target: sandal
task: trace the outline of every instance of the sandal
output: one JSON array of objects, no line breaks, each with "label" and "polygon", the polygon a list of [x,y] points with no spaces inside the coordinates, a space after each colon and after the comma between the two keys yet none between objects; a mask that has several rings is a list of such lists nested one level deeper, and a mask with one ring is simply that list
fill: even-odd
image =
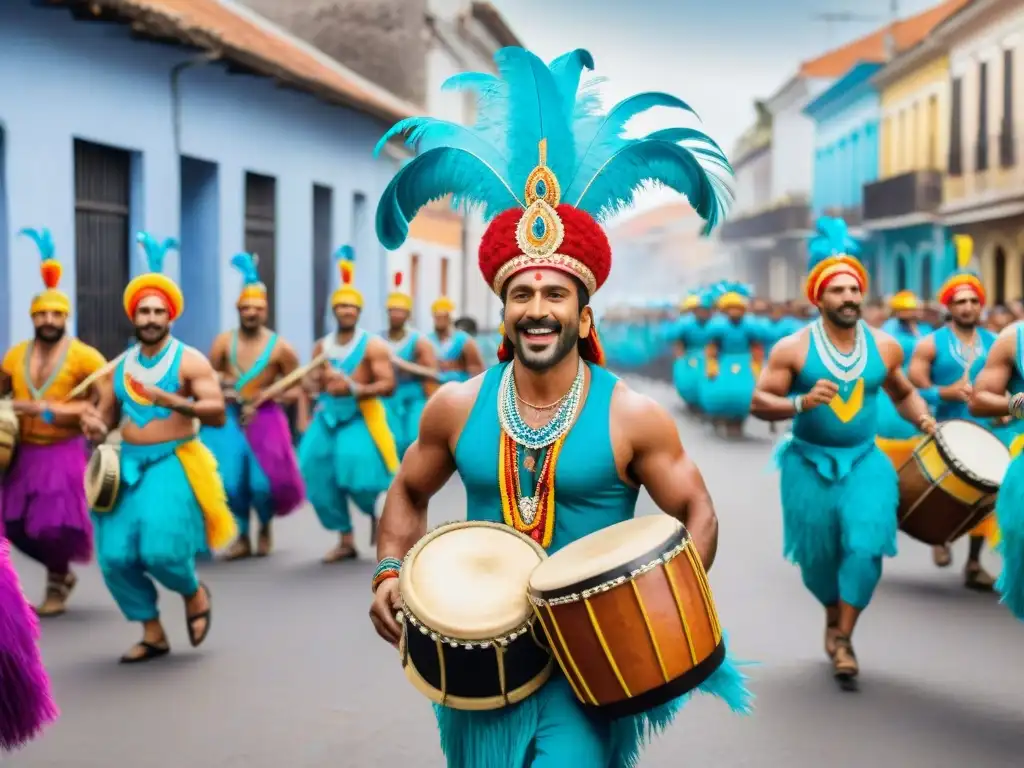
[{"label": "sandal", "polygon": [[[147,662],[168,655],[170,652],[169,644],[160,645],[141,640],[119,659],[119,663],[127,665]],[[143,648],[143,654],[135,656],[130,653],[137,648]]]},{"label": "sandal", "polygon": [[837,624],[833,623],[829,623],[826,627],[825,638],[825,650],[826,654],[830,659],[834,658],[837,649],[836,642],[837,638],[841,636]]},{"label": "sandal", "polygon": [[939,545],[933,547],[933,560],[935,565],[940,568],[944,568],[950,566],[952,562],[952,554],[948,545]]},{"label": "sandal", "polygon": [[266,558],[271,552],[273,544],[272,532],[269,526],[260,529],[257,539],[257,547],[255,553],[256,558]]},{"label": "sandal", "polygon": [[[209,589],[204,583],[200,582],[199,588],[205,592],[208,605],[207,609],[197,614],[189,615],[186,608],[186,617],[188,636],[192,647],[199,647],[205,640],[209,633],[212,622],[212,596]],[[201,634],[198,634],[195,627],[195,623],[202,620],[206,622]]]},{"label": "sandal", "polygon": [[77,582],[77,578],[72,572],[62,576],[48,575],[46,593],[43,603],[34,609],[39,618],[53,618],[63,615],[66,611],[66,603]]},{"label": "sandal", "polygon": [[851,690],[856,687],[856,679],[859,673],[859,665],[850,638],[844,635],[838,635],[835,639],[836,651],[833,657],[833,675],[844,689]]},{"label": "sandal", "polygon": [[981,592],[994,592],[995,581],[992,576],[979,565],[973,568],[969,566],[965,569],[965,587],[971,590]]}]

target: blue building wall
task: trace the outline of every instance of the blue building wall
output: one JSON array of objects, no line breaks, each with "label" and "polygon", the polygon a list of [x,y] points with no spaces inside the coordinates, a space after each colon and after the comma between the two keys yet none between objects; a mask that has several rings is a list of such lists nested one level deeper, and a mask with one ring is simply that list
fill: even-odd
[{"label": "blue building wall", "polygon": [[876,232],[875,237],[879,244],[879,251],[882,255],[884,293],[891,294],[903,290],[910,290],[925,300],[932,300],[941,284],[955,268],[955,257],[947,252],[945,229],[940,225],[926,223],[902,228]]},{"label": "blue building wall", "polygon": [[[313,184],[332,188],[331,229],[337,245],[349,241],[357,249],[357,284],[365,296],[364,323],[371,329],[382,327],[388,279],[386,255],[375,239],[372,218],[376,200],[396,169],[392,160],[372,158],[373,146],[388,126],[356,111],[328,105],[311,96],[276,87],[269,79],[228,74],[220,64],[206,62],[187,49],[132,40],[128,26],[75,22],[66,10],[43,9],[25,0],[0,2],[0,346],[30,335],[29,302],[40,287],[37,252],[29,241],[14,235],[22,227],[50,227],[64,268],[63,288],[75,297],[75,258],[74,139],[82,139],[132,152],[132,228],[182,239],[182,254],[168,258],[167,273],[181,282],[188,306],[175,331],[186,341],[205,349],[217,331],[234,326],[240,277],[229,265],[230,256],[243,248],[246,171],[276,178],[276,265],[277,329],[307,358],[313,345]],[[145,267],[133,247],[133,275]],[[172,88],[172,74],[177,66],[177,89]]]}]

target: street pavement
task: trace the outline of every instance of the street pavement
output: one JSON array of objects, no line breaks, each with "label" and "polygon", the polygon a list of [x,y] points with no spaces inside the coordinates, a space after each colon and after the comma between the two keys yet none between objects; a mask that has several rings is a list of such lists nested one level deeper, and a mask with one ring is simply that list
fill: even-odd
[{"label": "street pavement", "polygon": [[[333,543],[308,508],[277,526],[277,552],[268,560],[204,565],[202,575],[213,591],[214,615],[211,637],[199,652],[188,647],[180,598],[164,593],[162,603],[175,653],[148,665],[121,667],[115,660],[137,637],[137,629],[122,620],[93,565],[82,570],[69,614],[43,624],[43,648],[63,717],[37,742],[3,762],[15,768],[359,768],[384,765],[443,767],[429,704],[404,679],[394,650],[376,638],[367,616],[374,559],[365,518],[357,520],[361,560],[325,567],[318,560]],[[763,423],[751,423],[749,439],[727,444],[680,416],[681,439],[704,473],[721,519],[720,548],[710,581],[735,655],[759,663],[749,670],[757,711],[745,719],[705,696],[690,702],[672,728],[653,742],[640,764],[645,767],[792,768],[992,768],[1024,765],[1024,664],[1020,664],[1024,630],[992,596],[969,593],[960,586],[965,544],[958,545],[953,569],[936,570],[925,547],[902,537],[900,557],[887,563],[883,582],[855,637],[862,673],[859,693],[839,692],[822,652],[823,614],[803,588],[797,570],[782,559],[777,477],[770,469],[772,439]],[[430,506],[433,524],[464,516],[463,489],[453,481]],[[31,598],[42,595],[43,575],[36,565],[16,559]],[[634,385],[678,412],[674,396],[664,384],[635,379]],[[641,496],[641,513],[655,511],[648,497]],[[986,554],[989,566],[998,569],[997,556]]]}]

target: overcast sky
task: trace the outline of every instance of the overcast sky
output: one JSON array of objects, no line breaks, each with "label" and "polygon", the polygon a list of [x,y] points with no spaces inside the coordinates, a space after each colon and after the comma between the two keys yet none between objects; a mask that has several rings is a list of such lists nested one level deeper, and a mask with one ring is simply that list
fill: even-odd
[{"label": "overcast sky", "polygon": [[[892,0],[636,0],[627,3],[608,0],[492,0],[526,46],[547,60],[579,46],[593,53],[597,75],[611,78],[605,90],[612,101],[646,90],[668,91],[687,101],[703,119],[703,128],[728,151],[754,118],[753,100],[770,95],[794,73],[799,63],[872,31],[890,20]],[[939,0],[898,0],[899,16],[907,17],[938,4]],[[636,121],[636,129],[644,132],[667,125],[674,115],[654,114]],[[832,23],[814,18],[823,13],[847,13],[875,19]],[[664,196],[649,195],[643,208],[665,200]]]}]

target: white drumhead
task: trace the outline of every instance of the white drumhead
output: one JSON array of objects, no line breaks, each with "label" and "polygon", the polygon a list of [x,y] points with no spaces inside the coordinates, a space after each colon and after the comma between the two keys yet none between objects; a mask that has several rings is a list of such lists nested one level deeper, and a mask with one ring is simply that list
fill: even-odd
[{"label": "white drumhead", "polygon": [[938,435],[943,447],[959,466],[979,479],[993,485],[1001,485],[1011,460],[1009,450],[996,435],[979,425],[963,420],[955,420],[940,424],[937,429]]},{"label": "white drumhead", "polygon": [[527,593],[530,574],[546,556],[542,548],[527,537],[502,524],[467,522],[443,528],[430,534],[414,547],[401,570],[400,589],[404,605],[423,624],[445,636],[468,640],[492,640],[522,625],[532,613]]},{"label": "white drumhead", "polygon": [[535,570],[530,578],[530,589],[541,593],[565,588],[577,583],[591,579],[618,568],[646,554],[683,530],[680,522],[666,514],[654,514],[625,521],[593,533],[568,545],[550,557]]}]

